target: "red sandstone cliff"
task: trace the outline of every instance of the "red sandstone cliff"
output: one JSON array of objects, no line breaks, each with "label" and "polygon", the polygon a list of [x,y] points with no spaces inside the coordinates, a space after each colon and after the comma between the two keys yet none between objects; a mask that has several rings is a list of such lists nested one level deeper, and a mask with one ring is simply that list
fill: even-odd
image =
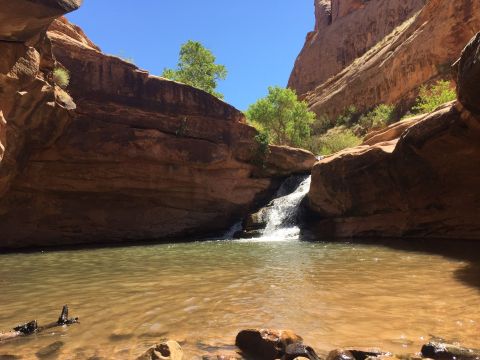
[{"label": "red sandstone cliff", "polygon": [[[257,131],[245,124],[243,113],[201,90],[153,76],[118,58],[105,55],[75,26],[63,19],[54,21],[47,38],[43,30],[56,16],[73,9],[71,0],[49,0],[37,1],[17,0],[6,8],[11,14],[6,16],[0,28],[0,49],[0,201],[0,247],[9,248],[29,246],[156,239],[198,235],[225,229],[235,219],[245,214],[253,205],[271,192],[282,177],[293,173],[309,171],[315,160],[312,154],[302,150],[274,146],[263,165],[258,164],[258,145],[254,139]],[[52,69],[62,65],[72,73],[68,94],[52,83]],[[16,24],[6,25],[20,10],[23,30]]]},{"label": "red sandstone cliff", "polygon": [[307,36],[305,45],[297,60],[288,85],[306,99],[313,111],[320,115],[325,114],[335,117],[350,105],[354,105],[360,110],[367,110],[381,103],[400,104],[409,104],[416,94],[420,85],[437,78],[450,77],[449,67],[457,57],[465,43],[480,29],[480,2],[473,0],[431,0],[427,2],[423,0],[372,0],[368,1],[350,0],[316,0],[316,23],[315,30]]},{"label": "red sandstone cliff", "polygon": [[472,41],[464,51],[458,65],[457,89],[459,102],[447,104],[436,112],[413,119],[406,123],[395,124],[383,131],[375,134],[367,140],[365,145],[340,152],[317,163],[312,171],[312,183],[308,199],[308,206],[316,215],[314,226],[318,234],[324,238],[339,237],[401,237],[467,239],[480,239],[480,131],[480,33]]}]

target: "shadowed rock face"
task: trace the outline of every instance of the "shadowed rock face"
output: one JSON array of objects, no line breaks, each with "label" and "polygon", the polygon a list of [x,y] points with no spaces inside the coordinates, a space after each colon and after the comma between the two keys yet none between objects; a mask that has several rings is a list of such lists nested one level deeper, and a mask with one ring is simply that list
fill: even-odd
[{"label": "shadowed rock face", "polygon": [[457,81],[458,85],[458,96],[461,103],[469,110],[480,115],[480,93],[479,89],[480,79],[480,33],[478,33],[463,50],[461,58],[456,64],[458,72],[458,77]]},{"label": "shadowed rock face", "polygon": [[0,0],[0,7],[2,10],[0,13],[0,40],[15,41],[25,41],[37,35],[46,30],[52,21],[56,18],[64,14],[75,10],[79,8],[83,0]]},{"label": "shadowed rock face", "polygon": [[[2,236],[0,247],[6,248],[169,238],[206,234],[223,230],[274,191],[283,177],[291,174],[308,172],[315,162],[314,156],[306,151],[284,147],[273,147],[266,159],[258,151],[259,146],[254,139],[257,131],[246,124],[242,113],[220,100],[195,88],[153,76],[118,58],[102,54],[80,29],[60,18],[52,24],[47,38],[40,36],[42,42],[31,46],[20,43],[1,43],[8,51],[0,51],[0,108],[7,122],[0,121],[0,140],[6,149],[0,167],[0,232]],[[63,66],[70,71],[71,81],[68,90],[70,96],[52,84],[52,71],[55,66]],[[2,141],[6,132],[6,145]]]},{"label": "shadowed rock face", "polygon": [[[347,10],[340,13],[335,21],[335,11],[326,7],[327,0],[317,1],[317,29],[307,37],[305,46],[297,60],[288,85],[297,91],[308,103],[311,109],[320,115],[325,114],[335,118],[350,105],[355,105],[360,110],[367,110],[381,103],[399,104],[406,109],[417,95],[418,87],[427,82],[440,78],[450,78],[450,66],[456,59],[462,48],[480,27],[480,2],[470,0],[451,1],[445,0],[431,0],[427,2],[420,0],[371,0],[358,7],[357,1],[337,0],[339,4],[344,3]],[[324,17],[334,16],[330,24]]]},{"label": "shadowed rock face", "polygon": [[478,79],[480,42],[478,35],[464,51],[460,62],[458,78],[460,102],[448,105],[429,115],[415,119],[399,138],[391,139],[392,134],[396,134],[395,125],[378,135],[385,142],[372,141],[373,146],[366,145],[344,151],[326,158],[315,165],[312,174],[312,185],[308,198],[309,208],[318,216],[314,226],[323,236],[338,237],[417,237],[463,239],[480,239],[480,190],[478,186],[480,179],[480,112],[475,110],[480,89],[478,80],[475,84],[466,79]]}]

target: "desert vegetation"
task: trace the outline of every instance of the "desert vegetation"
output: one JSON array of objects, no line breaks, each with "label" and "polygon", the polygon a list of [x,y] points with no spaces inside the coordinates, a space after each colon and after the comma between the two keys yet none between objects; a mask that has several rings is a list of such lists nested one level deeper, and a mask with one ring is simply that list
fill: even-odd
[{"label": "desert vegetation", "polygon": [[267,96],[260,99],[249,107],[246,113],[249,123],[256,127],[260,132],[265,133],[273,144],[286,145],[302,147],[306,147],[311,135],[311,126],[315,120],[315,114],[308,109],[308,105],[304,101],[299,101],[295,92],[291,89],[276,86],[269,87]]},{"label": "desert vegetation", "polygon": [[[325,155],[331,154],[349,147],[355,146],[361,143],[364,136],[371,131],[380,130],[401,119],[394,105],[390,104],[380,104],[371,110],[362,114],[353,105],[348,107],[335,119],[331,119],[325,115],[319,117],[312,126],[312,136],[308,146],[310,150],[318,154]],[[431,112],[443,104],[456,99],[456,94],[449,81],[444,80],[440,80],[430,86],[422,86],[420,90],[414,106],[403,118],[407,118],[413,115],[427,113]]]},{"label": "desert vegetation", "polygon": [[54,83],[63,89],[67,88],[70,82],[70,75],[69,71],[63,68],[58,67],[54,69],[53,74],[53,79]]},{"label": "desert vegetation", "polygon": [[216,64],[216,58],[211,51],[203,46],[200,42],[189,40],[181,46],[178,63],[176,69],[164,69],[162,76],[168,79],[184,83],[205,91],[219,98],[223,99],[223,95],[216,90],[218,85],[219,80],[225,80],[228,72],[224,65]]}]

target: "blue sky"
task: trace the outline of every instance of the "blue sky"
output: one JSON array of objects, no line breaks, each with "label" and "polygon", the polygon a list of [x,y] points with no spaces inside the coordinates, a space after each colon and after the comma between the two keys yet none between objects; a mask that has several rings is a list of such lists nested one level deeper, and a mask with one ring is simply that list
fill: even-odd
[{"label": "blue sky", "polygon": [[314,13],[313,0],[244,0],[240,1],[228,0],[135,0],[84,0],[83,6],[75,12],[67,16],[72,22],[80,26],[93,41],[106,53],[134,59],[136,65],[149,71],[153,74],[160,75],[165,67],[175,67],[178,60],[178,54],[181,44],[190,39],[200,41],[216,55],[218,63],[225,64],[229,72],[228,78],[220,84],[219,89],[225,96],[225,100],[243,111],[259,98],[266,95],[268,86],[275,85],[286,86],[293,64],[303,44],[307,32],[314,28]]}]

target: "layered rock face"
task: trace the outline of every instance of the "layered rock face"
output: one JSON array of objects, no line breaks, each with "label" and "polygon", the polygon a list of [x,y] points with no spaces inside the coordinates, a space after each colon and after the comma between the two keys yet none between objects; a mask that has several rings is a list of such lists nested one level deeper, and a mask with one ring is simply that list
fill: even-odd
[{"label": "layered rock face", "polygon": [[424,0],[373,0],[369,1],[357,0],[315,0],[315,10],[316,22],[314,31],[308,34],[304,47],[297,59],[289,81],[289,87],[295,89],[299,95],[307,93],[341,71],[356,59],[364,54],[386,36],[421,9],[424,4]]},{"label": "layered rock face", "polygon": [[[225,229],[232,221],[248,212],[255,204],[273,191],[283,177],[292,173],[309,171],[316,159],[310,152],[283,147],[272,147],[269,156],[259,153],[259,146],[255,140],[256,130],[245,124],[244,115],[231,106],[208,94],[195,88],[153,76],[118,58],[102,54],[80,29],[61,18],[52,24],[47,38],[43,37],[44,47],[26,42],[4,44],[12,55],[8,57],[0,50],[0,65],[7,59],[9,65],[0,67],[1,105],[6,122],[0,122],[0,142],[6,136],[5,152],[0,169],[1,198],[0,203],[0,247],[9,248],[30,246],[143,240],[200,235]],[[52,69],[61,65],[70,71],[71,79],[68,95],[51,82]],[[16,76],[17,68],[28,74]]]},{"label": "layered rock face", "polygon": [[367,140],[372,144],[346,150],[323,160],[316,164],[312,173],[312,184],[308,199],[308,206],[316,215],[315,227],[320,235],[326,237],[408,237],[466,239],[480,239],[480,191],[478,186],[480,179],[480,112],[478,108],[480,76],[480,35],[476,36],[464,51],[458,65],[458,84],[459,102],[447,105],[433,113],[413,120],[399,138],[393,139],[398,132],[397,124]]},{"label": "layered rock face", "polygon": [[457,57],[465,43],[480,29],[480,2],[470,0],[451,1],[445,0],[416,1],[382,0],[358,1],[354,0],[317,0],[316,5],[317,21],[315,31],[309,34],[305,46],[297,60],[288,85],[297,91],[309,104],[312,110],[321,115],[325,114],[334,117],[341,113],[350,105],[355,105],[360,110],[367,110],[381,103],[398,104],[406,108],[416,96],[420,85],[438,78],[450,78],[450,66]]},{"label": "layered rock face", "polygon": [[[52,54],[50,42],[41,31],[58,15],[65,12],[64,8],[72,10],[76,5],[70,1],[32,2],[24,0],[13,2],[1,1],[3,19],[0,26],[0,197],[8,191],[14,178],[23,170],[31,153],[35,152],[55,142],[69,120],[75,105],[69,95],[52,82],[52,74],[55,64]],[[31,17],[26,16],[25,12],[31,5]],[[4,214],[0,210],[0,217]]]}]

